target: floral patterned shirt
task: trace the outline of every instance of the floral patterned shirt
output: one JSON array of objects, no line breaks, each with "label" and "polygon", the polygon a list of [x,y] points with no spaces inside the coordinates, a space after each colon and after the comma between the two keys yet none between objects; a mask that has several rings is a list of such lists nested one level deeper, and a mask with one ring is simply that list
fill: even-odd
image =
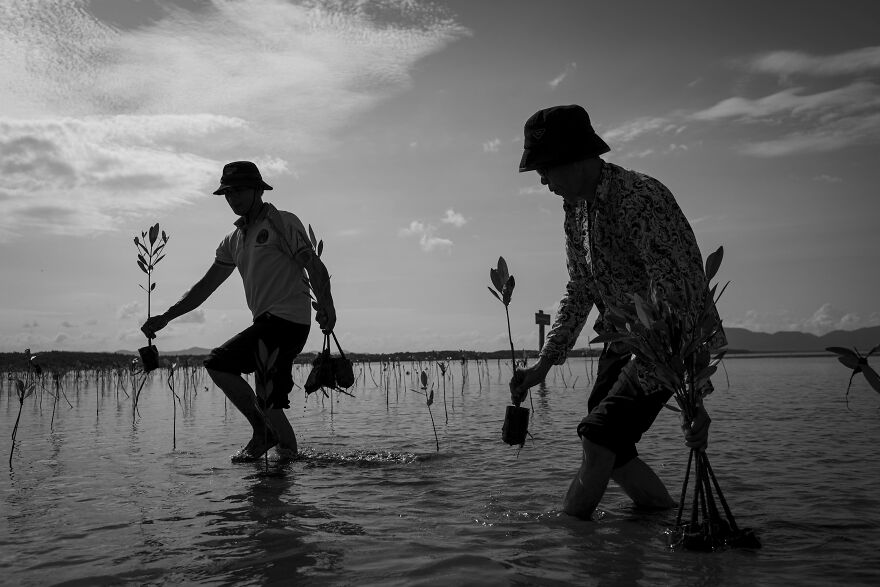
[{"label": "floral patterned shirt", "polygon": [[[553,364],[562,364],[578,337],[594,304],[600,312],[594,328],[598,334],[614,331],[604,318],[606,308],[618,307],[630,301],[629,294],[638,293],[647,298],[651,283],[680,292],[686,279],[696,291],[705,291],[707,284],[701,253],[690,225],[671,193],[662,183],[646,175],[603,162],[594,201],[564,202],[564,225],[567,266],[570,278],[541,355]],[[714,349],[725,345],[723,331],[710,343]]]}]

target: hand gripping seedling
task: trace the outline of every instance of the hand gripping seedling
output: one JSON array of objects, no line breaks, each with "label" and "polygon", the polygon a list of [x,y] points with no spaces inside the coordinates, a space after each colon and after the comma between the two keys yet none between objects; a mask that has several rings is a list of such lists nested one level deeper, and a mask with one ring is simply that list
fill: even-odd
[{"label": "hand gripping seedling", "polygon": [[[509,313],[509,306],[515,285],[514,276],[509,274],[507,263],[502,256],[498,258],[497,268],[490,268],[490,278],[494,288],[488,287],[490,293],[504,305],[507,321],[507,326],[511,353],[512,367],[515,374],[516,366],[516,358],[511,331]],[[502,430],[502,439],[506,444],[523,446],[528,432],[529,409],[520,406],[518,401],[515,405],[506,406],[505,418]]]},{"label": "hand gripping seedling", "polygon": [[[631,302],[620,307],[608,309],[605,316],[615,331],[600,335],[589,342],[611,343],[616,342],[625,344],[641,363],[650,367],[660,386],[675,399],[678,408],[666,405],[681,414],[684,428],[688,428],[702,410],[703,401],[712,391],[710,379],[724,355],[723,349],[711,358],[711,352],[721,332],[721,322],[714,307],[726,287],[716,296],[717,284],[703,292],[694,291],[686,282],[682,295],[664,293],[664,288],[652,283],[647,299],[636,293],[630,296]],[[760,543],[751,529],[739,529],[725,499],[705,451],[701,448],[691,448],[681,494],[675,526],[668,532],[670,546],[709,551],[725,546],[760,548]],[[720,266],[724,249],[720,247],[706,259],[705,270],[707,283],[714,277]],[[682,524],[692,464],[695,470],[690,522]],[[726,519],[720,513],[717,502],[722,506]]]},{"label": "hand gripping seedling", "polygon": [[[147,287],[139,285],[147,294],[147,320],[151,317],[151,293],[157,285],[153,280],[152,275],[155,267],[165,256],[163,251],[169,239],[165,231],[161,231],[161,239],[159,223],[157,223],[141,234],[142,242],[138,237],[134,237],[134,243],[137,249],[137,263],[142,272],[147,275]],[[143,365],[144,372],[152,371],[158,367],[158,351],[148,338],[148,345],[138,349]]]}]

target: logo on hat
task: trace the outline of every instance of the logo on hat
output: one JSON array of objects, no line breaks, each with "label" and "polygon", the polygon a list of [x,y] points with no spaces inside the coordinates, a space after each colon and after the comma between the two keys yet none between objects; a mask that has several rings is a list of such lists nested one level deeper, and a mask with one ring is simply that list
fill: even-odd
[{"label": "logo on hat", "polygon": [[546,132],[546,128],[538,128],[538,129],[533,130],[532,135],[535,140],[541,140],[544,135]]}]

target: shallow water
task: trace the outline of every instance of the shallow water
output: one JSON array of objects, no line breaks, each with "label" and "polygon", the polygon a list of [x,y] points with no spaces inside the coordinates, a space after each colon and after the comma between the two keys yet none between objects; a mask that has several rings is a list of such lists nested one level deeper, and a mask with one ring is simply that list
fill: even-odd
[{"label": "shallow water", "polygon": [[[832,358],[727,359],[730,389],[721,376],[707,404],[713,420],[709,455],[739,525],[756,529],[764,546],[760,551],[730,550],[708,553],[668,550],[664,533],[676,512],[641,513],[612,482],[594,522],[581,522],[560,513],[561,498],[580,461],[580,444],[574,430],[585,408],[592,363],[578,358],[551,374],[544,391],[533,393],[532,439],[520,452],[500,442],[509,366],[492,360],[478,371],[472,361],[465,386],[457,363],[446,376],[446,411],[440,385],[431,408],[441,446],[438,454],[424,397],[408,391],[416,385],[404,374],[384,392],[371,379],[380,380],[380,364],[363,373],[353,397],[308,398],[295,389],[289,414],[304,454],[298,461],[232,465],[228,457],[249,437],[247,424],[201,374],[195,394],[191,386],[177,409],[176,449],[172,449],[172,402],[163,377],[154,377],[140,397],[140,417],[133,423],[130,399],[112,383],[67,384],[64,390],[73,407],[61,400],[52,421],[49,395],[26,399],[12,469],[0,475],[0,583],[22,585],[210,584],[215,585],[315,584],[644,585],[867,585],[880,583],[880,454],[880,398],[857,375],[847,408],[843,398],[848,372]],[[687,457],[674,414],[665,410],[638,448],[677,498]],[[4,385],[0,398],[0,450],[5,460],[19,404]]]}]

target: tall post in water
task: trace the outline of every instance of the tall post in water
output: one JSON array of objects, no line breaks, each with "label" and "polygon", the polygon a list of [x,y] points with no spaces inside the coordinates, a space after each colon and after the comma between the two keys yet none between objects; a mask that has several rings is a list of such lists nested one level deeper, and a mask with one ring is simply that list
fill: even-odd
[{"label": "tall post in water", "polygon": [[545,333],[545,326],[550,324],[550,315],[543,312],[543,310],[539,310],[539,312],[535,314],[536,323],[539,327],[539,342],[538,351],[540,352],[544,345]]}]

